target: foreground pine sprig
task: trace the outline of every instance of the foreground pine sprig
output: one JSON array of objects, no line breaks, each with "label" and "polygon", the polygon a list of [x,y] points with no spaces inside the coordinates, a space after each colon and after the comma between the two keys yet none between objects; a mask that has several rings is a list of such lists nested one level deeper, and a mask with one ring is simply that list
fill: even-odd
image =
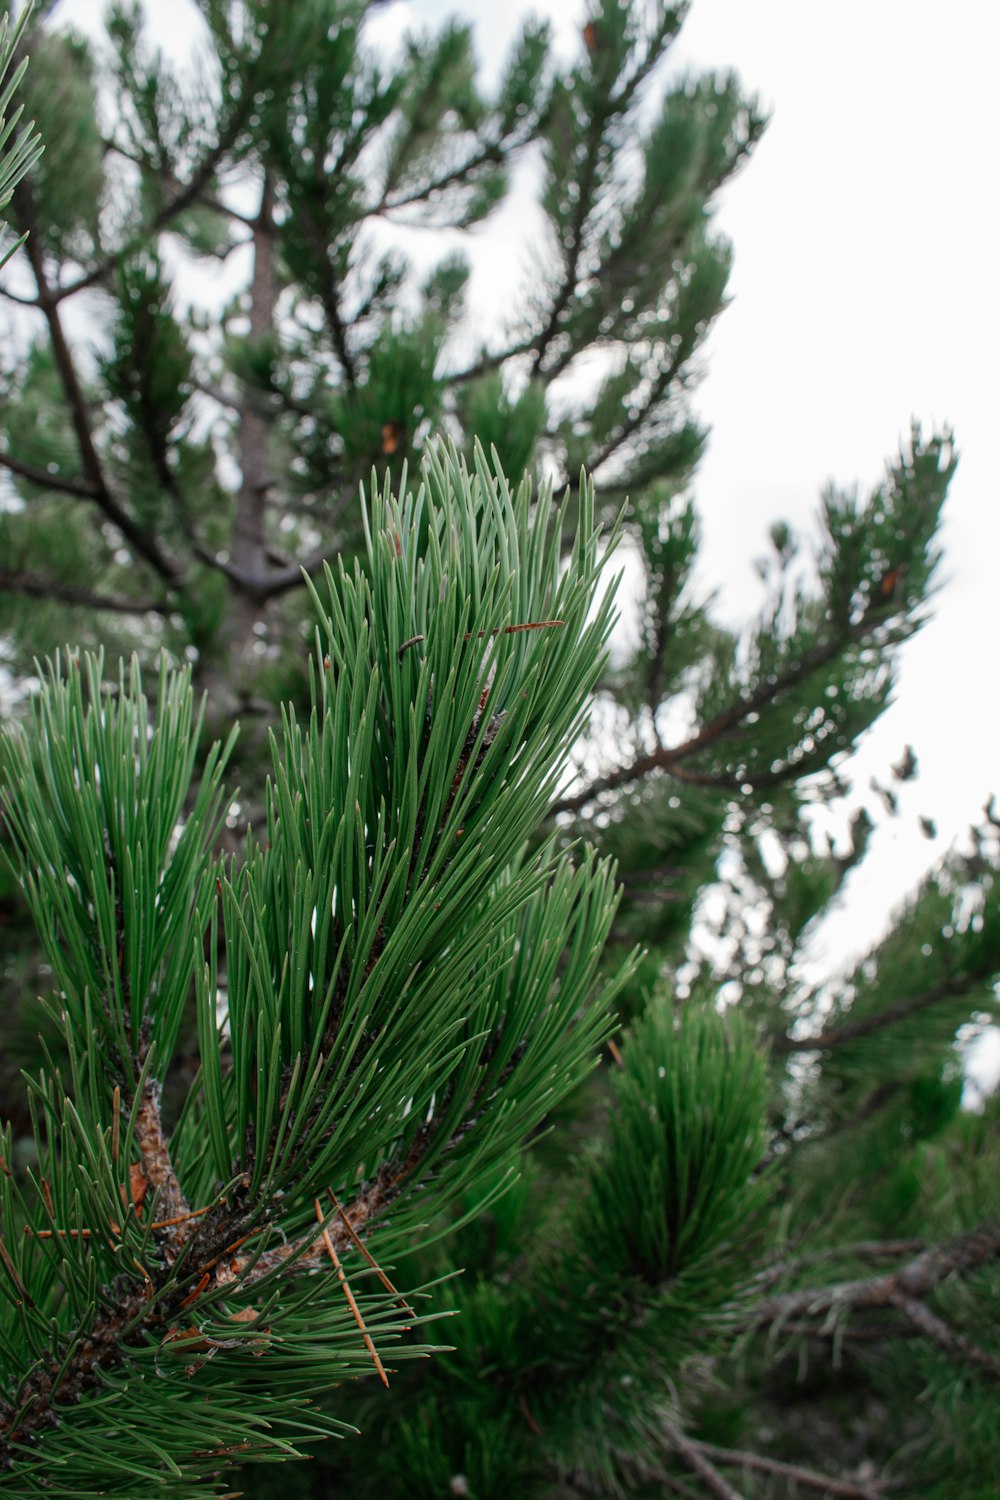
[{"label": "foreground pine sprig", "polygon": [[[58,1023],[65,1053],[30,1082],[38,1161],[21,1174],[4,1146],[0,1267],[0,1464],[25,1495],[185,1493],[235,1458],[280,1458],[343,1426],[313,1394],[423,1352],[413,1326],[447,1304],[448,1292],[397,1291],[385,1272],[458,1195],[495,1183],[530,1130],[589,1066],[608,1023],[595,972],[615,905],[608,866],[532,846],[603,660],[612,606],[595,598],[603,561],[585,484],[570,567],[559,560],[564,519],[548,493],[512,492],[479,451],[473,475],[443,448],[427,458],[418,491],[374,493],[368,513],[368,566],[332,574],[314,596],[320,619],[311,716],[302,724],[290,710],[274,742],[265,836],[236,864],[212,853],[226,801],[221,782],[229,746],[212,748],[194,785],[199,725],[188,673],[162,669],[150,709],[135,666],[107,691],[96,659],[59,658],[44,670],[28,730],[2,744],[2,806],[12,854],[52,970],[47,1007]],[[163,1086],[193,1003],[201,1063],[174,1122],[163,1108]]]}]

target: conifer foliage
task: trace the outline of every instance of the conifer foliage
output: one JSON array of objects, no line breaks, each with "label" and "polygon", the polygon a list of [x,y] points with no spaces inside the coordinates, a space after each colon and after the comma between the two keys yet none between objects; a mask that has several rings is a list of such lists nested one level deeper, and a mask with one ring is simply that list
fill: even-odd
[{"label": "conifer foliage", "polygon": [[[571,566],[561,568],[562,515],[525,483],[514,496],[481,456],[475,477],[443,451],[429,456],[419,491],[374,496],[369,522],[369,572],[326,574],[312,712],[304,725],[289,711],[275,743],[265,839],[235,868],[213,858],[228,748],[213,747],[192,790],[198,728],[188,672],[160,672],[153,725],[136,663],[109,693],[96,658],[55,660],[34,700],[30,729],[3,742],[3,809],[15,859],[51,970],[51,1004],[66,1056],[32,1082],[39,1159],[22,1184],[3,1151],[0,1453],[21,1494],[135,1494],[143,1483],[182,1494],[233,1454],[280,1458],[339,1422],[310,1397],[369,1366],[414,1356],[427,1296],[395,1289],[381,1265],[417,1243],[460,1192],[503,1177],[520,1142],[589,1068],[608,1028],[610,988],[595,979],[614,904],[608,865],[526,845],[543,815],[599,669],[611,611],[607,599],[591,614],[600,567],[590,487],[585,487]],[[165,1119],[161,1093],[191,987],[196,995],[200,1066],[174,1124]]]},{"label": "conifer foliage", "polygon": [[[17,103],[8,116],[27,67],[27,59],[22,59],[11,76],[7,76],[30,15],[30,9],[25,11],[12,33],[8,14],[0,17],[0,83],[3,87],[0,97],[0,208],[0,216],[8,207],[15,187],[38,160],[41,153],[41,142],[32,124],[23,125],[15,136],[15,131],[23,111],[23,103]],[[16,245],[7,250],[0,266],[15,252]]]},{"label": "conifer foliage", "polygon": [[[9,203],[12,237],[29,236],[0,279],[13,321],[0,375],[0,642],[16,693],[4,739],[0,951],[8,1003],[3,1021],[0,1481],[21,1494],[214,1494],[568,1500],[577,1496],[994,1500],[998,1484],[1000,1093],[965,1108],[964,1048],[998,1018],[1000,845],[994,804],[855,964],[817,980],[810,939],[880,832],[864,808],[827,844],[816,835],[816,808],[850,796],[851,752],[891,699],[904,645],[927,620],[940,560],[939,520],[957,459],[950,433],[914,427],[870,495],[828,488],[812,545],[775,522],[760,615],[739,632],[721,627],[696,582],[700,525],[687,484],[704,441],[688,401],[703,337],[723,303],[729,252],[709,225],[714,194],[751,153],[764,119],[732,77],[671,80],[662,68],[687,6],[594,0],[570,59],[552,59],[544,25],[527,26],[489,96],[479,86],[468,28],[409,38],[390,64],[371,45],[363,0],[199,0],[202,69],[187,72],[151,49],[139,4],[110,5],[103,45],[36,24],[22,81],[47,149]],[[460,231],[490,228],[523,157],[534,165],[542,251],[504,317],[469,333]],[[643,574],[631,638],[609,654],[608,537]],[[206,315],[186,301],[193,277],[241,266],[231,303]],[[443,251],[418,276],[392,234],[418,228]],[[908,749],[880,793],[889,817],[917,762]]]}]

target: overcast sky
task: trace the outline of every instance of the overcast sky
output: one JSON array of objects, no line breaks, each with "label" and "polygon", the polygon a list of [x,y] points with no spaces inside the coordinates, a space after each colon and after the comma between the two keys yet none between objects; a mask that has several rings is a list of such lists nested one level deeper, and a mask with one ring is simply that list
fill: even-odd
[{"label": "overcast sky", "polygon": [[[860,791],[912,742],[920,759],[920,778],[902,790],[900,817],[880,830],[871,857],[857,874],[846,912],[824,929],[823,949],[833,963],[877,934],[887,912],[999,788],[995,602],[1000,589],[1000,515],[996,454],[1000,384],[994,359],[1000,324],[997,264],[998,210],[994,137],[1000,7],[977,0],[840,0],[836,6],[793,0],[695,0],[671,59],[673,69],[733,68],[773,113],[771,124],[752,161],[721,196],[717,222],[735,244],[732,302],[708,340],[697,406],[713,435],[695,484],[706,540],[702,577],[728,620],[744,619],[761,601],[752,559],[766,551],[767,529],[779,517],[808,532],[825,481],[871,486],[915,418],[952,424],[962,460],[947,509],[945,579],[931,625],[906,649],[897,701],[862,748],[855,782]],[[561,48],[579,47],[584,0],[394,0],[377,13],[377,31],[389,42],[408,26],[434,27],[456,10],[475,21],[483,67],[493,71],[521,17],[532,10],[551,19]],[[484,245],[477,284],[495,303],[498,278],[516,273],[526,227],[514,209],[501,221],[506,237],[490,253]],[[101,0],[59,0],[57,18],[88,22],[103,10]],[[157,29],[175,36],[182,9],[174,0],[152,0]],[[930,842],[917,831],[918,811],[935,818],[940,836]]]},{"label": "overcast sky", "polygon": [[[944,7],[926,0],[841,0],[836,7],[793,0],[695,0],[670,60],[673,69],[733,68],[771,110],[771,125],[750,163],[720,197],[717,222],[735,245],[732,299],[708,341],[697,408],[713,431],[695,486],[706,535],[702,579],[719,590],[719,608],[730,621],[747,617],[762,598],[752,559],[766,552],[766,530],[778,517],[809,533],[823,483],[874,485],[914,418],[953,426],[961,459],[946,512],[944,579],[931,625],[906,648],[896,702],[864,745],[855,776],[860,791],[912,742],[918,754],[921,775],[901,793],[901,815],[879,833],[842,922],[827,924],[828,956],[875,935],[888,909],[980,811],[1000,780],[994,600],[1000,587],[1000,498],[996,459],[1000,384],[994,360],[1000,320],[997,244],[1000,226],[994,141],[1000,8],[966,0]],[[457,9],[477,20],[483,60],[491,66],[520,16],[533,9],[551,18],[562,46],[578,46],[583,0],[497,5],[429,0],[397,0],[380,18],[386,32],[408,17],[432,25]],[[930,842],[918,831],[918,811],[936,819],[940,837]],[[497,255],[488,276],[493,287],[503,256]]]}]

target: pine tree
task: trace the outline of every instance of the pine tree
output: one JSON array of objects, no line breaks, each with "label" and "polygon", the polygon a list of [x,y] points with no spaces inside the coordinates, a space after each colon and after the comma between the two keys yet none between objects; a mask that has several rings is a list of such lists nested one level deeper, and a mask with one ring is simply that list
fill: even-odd
[{"label": "pine tree", "polygon": [[[750,152],[764,121],[733,79],[688,80],[649,99],[685,6],[595,5],[571,65],[550,65],[542,27],[524,33],[493,100],[479,96],[467,30],[411,42],[392,70],[366,53],[363,5],[324,0],[289,7],[203,4],[217,78],[198,93],[146,49],[138,11],[110,12],[117,113],[108,140],[95,125],[99,68],[88,44],[36,33],[29,78],[48,153],[14,202],[15,230],[32,232],[8,285],[43,330],[6,372],[2,461],[18,499],[0,518],[2,631],[13,670],[68,636],[84,645],[190,661],[214,729],[240,710],[240,811],[251,845],[215,877],[212,810],[221,766],[194,748],[187,688],[160,668],[148,758],[138,679],[61,661],[42,687],[30,751],[11,741],[8,831],[53,973],[40,973],[11,887],[8,971],[51,993],[48,1080],[33,1091],[56,1130],[24,1133],[7,1182],[18,1278],[45,1277],[58,1329],[14,1301],[8,1351],[40,1359],[28,1395],[60,1393],[53,1347],[78,1379],[70,1325],[113,1287],[139,1320],[113,1326],[95,1364],[120,1414],[84,1402],[38,1436],[38,1453],[120,1455],[104,1492],[188,1491],[169,1466],[275,1455],[286,1440],[318,1461],[279,1470],[284,1494],[767,1495],[993,1496],[997,1486],[997,1097],[963,1112],[959,1040],[995,1016],[1000,950],[995,815],[926,882],[854,972],[807,984],[803,958],[809,935],[864,855],[869,827],[857,817],[848,848],[819,846],[810,808],[845,791],[849,752],[890,698],[900,645],[924,622],[938,562],[936,527],[955,461],[949,434],[915,432],[869,500],[828,492],[814,559],[776,524],[768,606],[742,634],[722,630],[692,584],[699,530],[687,484],[703,440],[686,403],[700,341],[723,301],[729,251],[708,230],[712,195]],[[407,215],[432,228],[488,222],[518,153],[539,146],[550,252],[517,321],[462,357],[464,265],[446,258],[417,287],[396,252],[376,253],[368,226]],[[604,730],[580,746],[575,780],[554,780],[596,670],[601,630],[560,608],[543,473],[563,492],[566,539],[618,514],[645,578],[636,647],[595,682]],[[330,1269],[296,1289],[264,1246],[236,1255],[236,1279],[273,1274],[274,1304],[251,1284],[227,1300],[204,1261],[212,1234],[264,1226],[266,1187],[287,1192],[276,1221],[308,1266],[325,1261],[319,1211],[375,1346],[392,1351],[387,1392]],[[306,1077],[336,1017],[369,1113],[350,1182]],[[207,323],[170,300],[176,256],[227,259],[241,237],[253,251],[244,293]],[[419,1313],[421,1345],[350,1235],[411,1145],[422,1107],[441,1130],[371,1229],[371,1252]],[[377,1065],[393,966],[412,1013],[391,1098],[413,1103],[394,1127]],[[588,1082],[567,1093],[604,1035],[589,994],[605,932],[604,972],[622,1025]],[[85,300],[102,320],[92,360],[65,333],[69,309]],[[55,1251],[82,1250],[87,1229],[108,1272],[56,1271]],[[558,1065],[560,1090],[532,1075],[530,1013]],[[477,434],[528,487],[508,509],[506,484],[471,448]],[[622,897],[613,915],[603,868],[576,854],[581,838],[616,859]],[[270,791],[261,798],[264,729],[285,700]],[[597,571],[593,543],[569,563],[580,607]],[[192,892],[166,915],[156,857]],[[424,454],[429,500],[409,499],[405,464]],[[136,795],[132,764],[168,779],[171,794]],[[445,428],[479,482],[427,444]],[[134,1373],[153,1367],[172,1396],[137,1397]],[[332,986],[326,1022],[307,1011],[320,969]],[[453,994],[433,989],[456,952],[469,968]],[[336,556],[345,569],[309,592],[298,582]],[[267,1469],[217,1480],[265,1496]],[[370,534],[356,495],[375,463]],[[66,813],[95,763],[86,816]],[[224,980],[230,1027],[220,1033],[212,1001]],[[427,911],[436,882],[467,898]],[[498,1085],[489,1101],[469,1083],[476,1065]],[[348,1421],[363,1438],[313,1446]],[[178,1176],[164,1173],[158,1132],[169,1136]],[[381,889],[393,915],[362,921]],[[32,1455],[38,1494],[55,1471]],[[212,1438],[192,1441],[212,1400]],[[164,1086],[158,1124],[142,1103]],[[104,1071],[85,1041],[106,1037]],[[318,611],[322,654],[307,666]],[[431,1344],[451,1350],[394,1367]],[[455,1080],[442,1105],[434,1072]]]},{"label": "pine tree", "polygon": [[[408,44],[391,70],[370,53],[361,0],[228,4],[198,4],[207,63],[179,70],[150,49],[138,5],[108,7],[108,51],[49,27],[34,32],[26,89],[48,150],[10,208],[15,231],[31,233],[1,285],[11,321],[0,371],[0,464],[9,486],[0,515],[0,623],[6,667],[18,682],[65,643],[154,664],[161,649],[192,670],[218,738],[238,714],[243,727],[232,773],[245,792],[233,822],[261,824],[268,727],[285,701],[306,707],[312,619],[302,576],[363,549],[357,487],[375,465],[396,483],[435,427],[450,431],[470,461],[473,435],[498,450],[507,473],[546,472],[560,491],[594,469],[605,523],[631,494],[637,513],[654,515],[690,472],[704,439],[683,398],[699,343],[722,304],[729,249],[708,231],[708,198],[748,154],[763,127],[760,112],[729,77],[674,86],[648,120],[644,93],[679,27],[683,8],[658,6],[646,14],[610,3],[594,16],[574,67],[556,70],[544,26],[530,24],[514,47],[492,99],[477,89],[470,30],[457,25]],[[516,317],[462,359],[467,263],[450,251],[420,280],[374,229],[414,221],[436,230],[479,225],[502,196],[527,146],[542,160],[541,205],[553,244]],[[36,1056],[37,951],[23,905],[4,875],[1,938],[12,989],[28,998],[10,1025],[0,1088],[2,1112],[26,1127],[17,1070]],[[206,316],[181,302],[186,280],[238,255],[248,272],[228,304]],[[579,395],[577,369],[596,356],[605,369],[598,391]]]}]

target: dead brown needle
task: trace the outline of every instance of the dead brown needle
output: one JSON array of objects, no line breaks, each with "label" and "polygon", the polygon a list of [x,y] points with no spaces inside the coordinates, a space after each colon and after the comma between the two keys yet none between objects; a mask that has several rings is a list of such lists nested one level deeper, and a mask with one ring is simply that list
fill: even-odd
[{"label": "dead brown needle", "polygon": [[383,1384],[388,1387],[389,1383],[384,1367],[367,1329],[355,1299],[346,1278],[327,1228],[324,1224],[324,1215],[318,1199],[314,1199],[314,1207],[317,1219],[321,1227],[321,1234],[326,1249],[335,1269],[356,1322]]},{"label": "dead brown needle", "polygon": [[347,1214],[332,1190],[328,1188],[327,1192],[345,1227],[353,1243],[375,1273],[382,1285],[398,1302],[410,1317],[416,1320],[416,1314],[377,1263],[355,1231]]},{"label": "dead brown needle", "polygon": [[472,639],[474,633],[476,638],[494,637],[500,634],[509,634],[533,630],[560,627],[566,623],[562,620],[555,619],[543,621],[515,624],[507,627],[499,628],[488,631],[468,632],[463,638],[465,642]]},{"label": "dead brown needle", "polygon": [[120,1104],[121,1100],[120,1087],[116,1085],[113,1097],[113,1115],[111,1149],[111,1159],[113,1168],[117,1171],[120,1141]]},{"label": "dead brown needle", "polygon": [[77,1238],[88,1239],[92,1237],[92,1232],[88,1227],[80,1230],[65,1230],[61,1229],[49,1230],[35,1230],[29,1225],[24,1227],[24,1233],[39,1239],[62,1238]]},{"label": "dead brown needle", "polygon": [[216,1205],[210,1204],[200,1209],[191,1211],[171,1218],[155,1221],[150,1227],[155,1230],[180,1224],[196,1219],[208,1213]]}]

